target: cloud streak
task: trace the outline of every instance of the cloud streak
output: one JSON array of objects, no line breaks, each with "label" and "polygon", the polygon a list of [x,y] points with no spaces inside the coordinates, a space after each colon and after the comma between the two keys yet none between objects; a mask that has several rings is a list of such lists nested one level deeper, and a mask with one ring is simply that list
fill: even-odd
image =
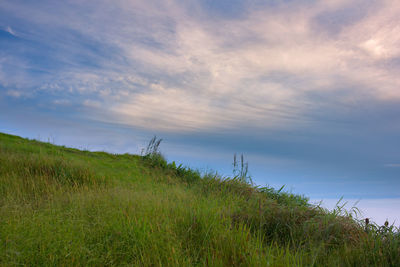
[{"label": "cloud streak", "polygon": [[399,168],[400,167],[400,163],[392,163],[388,164],[383,165],[386,167],[395,168]]},{"label": "cloud streak", "polygon": [[7,32],[14,36],[18,36],[17,35],[14,31],[10,26],[7,26],[5,30]]}]

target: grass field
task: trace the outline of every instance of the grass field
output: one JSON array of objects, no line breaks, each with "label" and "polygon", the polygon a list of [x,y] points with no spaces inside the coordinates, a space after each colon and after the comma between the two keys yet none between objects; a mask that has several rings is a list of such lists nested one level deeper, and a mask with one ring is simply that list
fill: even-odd
[{"label": "grass field", "polygon": [[332,212],[310,205],[305,197],[294,195],[270,188],[255,187],[240,175],[229,179],[212,173],[202,174],[194,170],[166,162],[155,146],[150,148],[144,156],[126,154],[117,155],[100,152],[91,152],[57,146],[0,133],[0,266],[222,266],[400,266],[400,238],[398,229],[392,226],[380,227],[352,219],[346,212],[338,209]]}]

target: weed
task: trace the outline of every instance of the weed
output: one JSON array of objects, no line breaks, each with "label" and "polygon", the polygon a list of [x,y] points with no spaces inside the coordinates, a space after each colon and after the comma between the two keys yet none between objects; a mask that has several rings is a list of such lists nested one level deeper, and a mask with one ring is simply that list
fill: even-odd
[{"label": "weed", "polygon": [[[144,153],[143,158],[146,162],[150,163],[150,165],[154,167],[158,167],[164,169],[168,166],[167,162],[165,158],[161,153],[159,149],[160,144],[162,140],[154,136],[149,142],[146,148]],[[143,155],[143,151],[142,149],[142,153]]]},{"label": "weed", "polygon": [[237,179],[243,182],[252,184],[252,180],[251,177],[248,172],[248,162],[246,162],[245,163],[243,154],[241,154],[240,159],[240,163],[237,159],[237,156],[235,152],[233,159],[233,178],[236,179]]}]

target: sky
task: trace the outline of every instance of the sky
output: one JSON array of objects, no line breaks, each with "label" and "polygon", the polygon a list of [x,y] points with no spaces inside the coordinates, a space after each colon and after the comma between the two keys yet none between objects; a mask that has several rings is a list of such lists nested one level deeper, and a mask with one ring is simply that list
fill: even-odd
[{"label": "sky", "polygon": [[252,0],[73,0],[63,1],[41,0],[2,0],[0,4],[0,131],[77,148],[118,153],[138,153],[155,134],[162,139],[161,149],[167,158],[204,171],[215,170],[224,175],[231,175],[233,153],[243,153],[254,181],[258,185],[283,186],[291,192],[306,195],[313,201],[323,200],[323,205],[332,207],[342,196],[350,209],[356,201],[366,216],[382,224],[385,218],[400,224],[400,8],[397,0],[274,0],[270,1]]}]

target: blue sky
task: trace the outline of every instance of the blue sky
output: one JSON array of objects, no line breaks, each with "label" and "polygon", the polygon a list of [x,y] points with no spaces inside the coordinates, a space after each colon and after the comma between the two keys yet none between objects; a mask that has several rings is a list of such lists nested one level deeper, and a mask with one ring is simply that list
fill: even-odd
[{"label": "blue sky", "polygon": [[[86,149],[137,153],[154,134],[164,139],[162,149],[169,160],[176,160],[200,169],[215,169],[226,175],[230,174],[233,153],[243,153],[248,161],[255,183],[279,187],[284,184],[289,190],[309,196],[314,200],[325,199],[327,203],[342,197],[354,201],[360,199],[368,215],[380,220],[385,216],[400,221],[394,214],[399,213],[400,163],[400,7],[395,0],[261,1],[232,0],[106,1],[31,1],[5,0],[0,3],[0,131]],[[377,207],[383,203],[391,209],[379,212]]]}]

